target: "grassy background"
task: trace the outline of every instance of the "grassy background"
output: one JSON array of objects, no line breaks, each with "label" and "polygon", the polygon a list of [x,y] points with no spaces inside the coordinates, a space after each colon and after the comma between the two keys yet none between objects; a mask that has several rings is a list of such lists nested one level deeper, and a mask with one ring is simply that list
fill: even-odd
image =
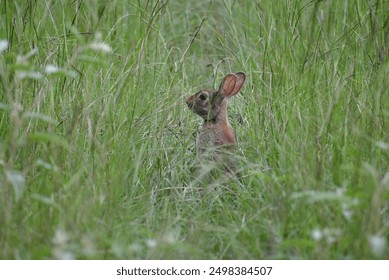
[{"label": "grassy background", "polygon": [[[0,56],[0,259],[17,259],[77,258],[85,259],[258,259],[352,259],[389,258],[387,245],[389,234],[389,137],[389,4],[388,0],[324,1],[64,1],[0,1],[0,39],[7,40],[8,46]],[[186,108],[184,99],[198,90],[217,86],[225,73],[245,71],[249,77],[240,95],[230,102],[230,121],[237,131],[242,158],[243,179],[227,183],[221,178],[212,182],[214,189],[205,195],[199,190],[194,149],[196,132],[201,120]],[[57,66],[53,72],[46,65]]]}]

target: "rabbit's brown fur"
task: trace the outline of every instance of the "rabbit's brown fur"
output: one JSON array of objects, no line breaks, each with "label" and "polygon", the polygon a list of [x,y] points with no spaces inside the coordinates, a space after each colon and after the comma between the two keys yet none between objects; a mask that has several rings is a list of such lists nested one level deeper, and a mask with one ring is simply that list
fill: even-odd
[{"label": "rabbit's brown fur", "polygon": [[204,121],[196,142],[196,147],[198,155],[202,156],[212,151],[212,158],[217,161],[221,159],[221,150],[229,150],[234,149],[236,142],[236,136],[234,131],[230,126],[228,120],[228,113],[227,109],[228,105],[228,101],[230,97],[236,95],[240,90],[245,82],[246,76],[243,72],[237,72],[239,73],[226,75],[220,85],[219,90],[206,90],[200,91],[188,98],[186,102],[190,110],[202,117]]}]

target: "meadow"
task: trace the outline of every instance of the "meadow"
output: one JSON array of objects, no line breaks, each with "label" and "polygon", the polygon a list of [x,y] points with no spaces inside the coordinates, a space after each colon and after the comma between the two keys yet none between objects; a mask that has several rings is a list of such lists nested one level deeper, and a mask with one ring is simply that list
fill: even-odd
[{"label": "meadow", "polygon": [[[2,0],[0,7],[0,259],[388,259],[389,213],[389,0],[324,1],[308,0],[266,1],[201,0],[197,1],[138,0],[94,1],[12,1]],[[238,135],[242,177],[227,181],[221,173],[205,186],[197,171],[211,168],[196,164],[195,138],[201,123],[200,118],[188,110],[184,100],[198,90],[217,87],[225,74],[242,70],[248,75],[245,87],[229,104],[229,118]]]}]

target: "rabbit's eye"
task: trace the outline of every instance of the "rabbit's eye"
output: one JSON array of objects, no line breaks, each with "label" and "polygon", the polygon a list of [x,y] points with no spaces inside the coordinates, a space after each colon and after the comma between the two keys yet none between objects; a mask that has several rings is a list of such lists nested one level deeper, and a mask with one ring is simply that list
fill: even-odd
[{"label": "rabbit's eye", "polygon": [[199,98],[202,100],[206,100],[207,99],[207,95],[203,93],[204,94],[200,94]]}]

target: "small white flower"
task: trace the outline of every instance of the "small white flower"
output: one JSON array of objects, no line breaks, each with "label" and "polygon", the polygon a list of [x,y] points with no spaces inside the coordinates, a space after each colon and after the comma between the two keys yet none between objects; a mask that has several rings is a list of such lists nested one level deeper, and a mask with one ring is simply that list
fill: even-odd
[{"label": "small white flower", "polygon": [[29,72],[24,71],[21,71],[17,72],[17,77],[20,79],[25,79],[27,78],[37,80],[42,78],[42,74],[38,72],[34,71],[27,71]]},{"label": "small white flower", "polygon": [[54,74],[60,72],[61,70],[60,68],[54,65],[48,64],[50,65],[46,65],[45,69],[45,73],[48,74]]},{"label": "small white flower", "polygon": [[154,239],[147,239],[146,241],[146,245],[150,248],[155,248],[158,244],[158,242]]},{"label": "small white flower", "polygon": [[376,235],[372,235],[374,236],[370,236],[368,240],[369,242],[370,248],[374,256],[379,257],[380,257],[384,254],[386,247],[386,240],[384,237]]},{"label": "small white flower", "polygon": [[68,236],[67,232],[62,229],[57,229],[54,235],[52,240],[53,244],[61,246],[66,245],[69,240],[69,236]]},{"label": "small white flower", "polygon": [[8,41],[6,40],[0,40],[0,54],[2,54],[6,49],[7,51],[8,45]]},{"label": "small white flower", "polygon": [[352,217],[353,213],[350,209],[346,208],[344,208],[342,212],[344,217],[348,220],[350,220]]},{"label": "small white flower", "polygon": [[345,189],[341,188],[337,188],[335,191],[335,193],[339,196],[343,196],[345,192]]},{"label": "small white flower", "polygon": [[341,230],[334,228],[332,229],[328,228],[327,228],[323,231],[325,231],[326,240],[327,244],[330,244],[335,242],[341,234]]},{"label": "small white flower", "polygon": [[341,234],[341,231],[338,229],[332,229],[328,228],[320,229],[317,228],[311,231],[311,237],[316,241],[324,240],[327,244],[329,244],[334,243]]},{"label": "small white flower", "polygon": [[387,150],[389,150],[389,144],[385,142],[381,141],[378,141],[374,144],[376,144],[376,146],[386,151]]},{"label": "small white flower", "polygon": [[68,250],[70,238],[68,234],[65,230],[58,228],[60,229],[57,229],[52,239],[53,246],[52,249],[52,253],[54,258],[56,259],[67,260],[71,260],[75,258],[74,254],[70,251]]},{"label": "small white flower", "polygon": [[54,65],[49,65],[51,64],[47,65],[46,64],[45,70],[44,70],[47,75],[58,74],[62,74],[72,78],[74,78],[77,76],[76,72],[64,69],[65,68],[61,68]]},{"label": "small white flower", "polygon": [[89,48],[96,51],[100,51],[106,53],[110,53],[112,52],[112,48],[107,44],[102,42],[94,42],[89,45]]},{"label": "small white flower", "polygon": [[323,236],[323,232],[319,229],[314,229],[313,231],[312,229],[311,235],[314,240],[317,241],[321,240]]}]

